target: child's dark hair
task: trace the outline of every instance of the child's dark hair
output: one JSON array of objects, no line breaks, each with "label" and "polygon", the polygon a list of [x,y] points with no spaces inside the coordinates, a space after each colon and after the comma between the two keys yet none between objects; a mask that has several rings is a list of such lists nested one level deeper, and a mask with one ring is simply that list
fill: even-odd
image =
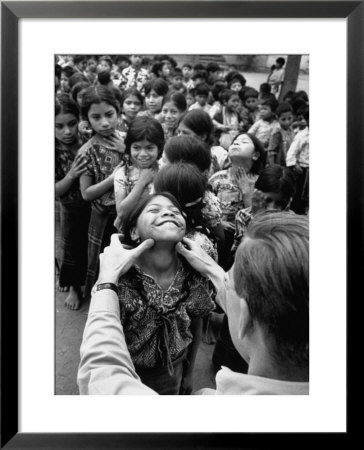
[{"label": "child's dark hair", "polygon": [[145,116],[141,116],[135,118],[131,123],[127,132],[125,139],[125,154],[130,155],[130,149],[132,144],[139,141],[146,140],[158,146],[158,160],[161,156],[163,151],[164,143],[165,142],[163,129],[160,123],[156,119]]},{"label": "child's dark hair", "polygon": [[63,93],[56,95],[55,102],[55,116],[56,116],[62,113],[65,114],[70,114],[74,115],[79,121],[79,109],[78,104],[67,94]]},{"label": "child's dark hair", "polygon": [[69,78],[74,74],[74,70],[73,68],[69,66],[66,66],[61,68],[61,72],[65,73],[65,75]]},{"label": "child's dark hair", "polygon": [[291,90],[289,90],[289,92],[288,90],[284,96],[283,95],[283,100],[284,102],[288,102],[287,98],[288,99],[290,99],[290,103],[291,102],[295,95],[295,91]]},{"label": "child's dark hair", "polygon": [[208,73],[215,73],[222,70],[221,69],[220,66],[216,63],[214,62],[212,62],[208,64],[206,69]]},{"label": "child's dark hair", "polygon": [[242,101],[244,101],[244,102],[249,98],[258,98],[259,93],[258,92],[256,89],[252,88],[247,88],[249,89],[244,90],[242,94]]},{"label": "child's dark hair", "polygon": [[158,94],[156,95],[162,96],[164,97],[168,92],[168,85],[166,81],[160,78],[157,78],[157,79],[149,81],[144,85],[145,95],[146,97],[153,90]]},{"label": "child's dark hair", "polygon": [[240,73],[236,71],[231,71],[233,72],[230,72],[226,75],[225,80],[227,83],[228,88],[230,88],[233,83],[234,82],[239,81],[243,88],[244,87],[246,83],[246,80],[244,76]]},{"label": "child's dark hair", "polygon": [[81,114],[84,119],[88,121],[88,114],[89,110],[93,104],[100,104],[104,102],[114,107],[117,113],[119,112],[119,105],[117,100],[113,92],[113,91],[102,85],[97,86],[92,86],[86,89],[83,95],[81,110]]},{"label": "child's dark hair", "polygon": [[98,62],[99,63],[101,63],[101,61],[105,61],[110,67],[110,69],[112,68],[113,64],[113,62],[110,56],[106,55],[99,57]]},{"label": "child's dark hair", "polygon": [[154,187],[156,192],[170,192],[177,200],[181,206],[183,211],[186,215],[187,230],[196,229],[198,226],[202,231],[206,231],[206,227],[202,216],[203,200],[207,187],[207,182],[196,165],[184,162],[179,162],[162,167],[154,179]]},{"label": "child's dark hair", "polygon": [[174,92],[164,98],[163,103],[164,104],[171,102],[176,106],[179,111],[183,113],[187,110],[187,104],[185,96],[182,93],[178,92]]},{"label": "child's dark hair", "polygon": [[135,96],[140,102],[142,106],[144,101],[144,97],[140,92],[140,91],[135,88],[130,88],[122,92],[121,101],[121,107],[123,106],[124,102],[128,97]]},{"label": "child's dark hair", "polygon": [[306,105],[305,105],[301,107],[297,110],[297,116],[302,116],[306,121],[308,125],[309,123],[309,107]]},{"label": "child's dark hair", "polygon": [[254,146],[254,151],[258,153],[259,155],[258,159],[254,160],[251,170],[252,173],[256,174],[260,174],[264,167],[265,167],[266,161],[266,153],[264,147],[264,146],[260,140],[254,135],[250,133],[245,132],[241,132],[236,136],[232,142],[232,145],[238,137],[242,135],[247,135],[251,140]]},{"label": "child's dark hair", "polygon": [[99,71],[97,75],[98,82],[102,85],[106,86],[111,82],[111,78],[110,71],[104,70],[100,71]]},{"label": "child's dark hair", "polygon": [[192,77],[192,80],[195,80],[199,78],[204,80],[206,82],[208,77],[206,71],[197,71],[199,72],[195,72]]},{"label": "child's dark hair", "polygon": [[280,57],[276,59],[276,63],[281,65],[283,67],[285,63],[285,59],[282,57]]},{"label": "child's dark hair", "polygon": [[73,100],[77,103],[77,97],[79,93],[83,90],[88,89],[86,88],[90,87],[90,83],[88,82],[82,81],[74,85],[71,91],[71,95]]},{"label": "child's dark hair", "polygon": [[214,126],[211,118],[208,113],[207,113],[201,109],[196,109],[187,112],[184,116],[182,116],[179,123],[183,123],[186,127],[193,131],[196,135],[200,137],[204,137],[204,141],[209,145],[212,145],[214,138],[213,134],[214,132]]},{"label": "child's dark hair", "polygon": [[121,62],[127,62],[130,66],[130,62],[131,63],[129,58],[125,55],[118,55],[115,60],[115,63],[118,64]]},{"label": "child's dark hair", "polygon": [[183,73],[182,74],[182,69],[181,69],[177,67],[173,70],[172,74],[172,78],[175,77],[182,77]]},{"label": "child's dark hair", "polygon": [[218,101],[219,99],[219,95],[222,90],[226,89],[226,83],[223,81],[218,81],[214,83],[211,89],[211,92],[213,97],[215,101]]},{"label": "child's dark hair", "polygon": [[271,85],[268,83],[262,83],[260,86],[260,92],[264,94],[268,94],[271,93]]},{"label": "child's dark hair", "polygon": [[238,94],[237,92],[230,89],[225,89],[220,92],[219,98],[222,104],[224,104],[229,101],[229,100],[233,95],[238,96]]},{"label": "child's dark hair", "polygon": [[304,101],[308,103],[309,101],[308,95],[305,90],[300,90],[295,93],[295,98],[300,98],[304,100]]},{"label": "child's dark hair", "polygon": [[211,161],[211,154],[209,146],[200,139],[192,136],[176,136],[170,138],[165,145],[164,152],[167,158],[170,163],[183,162],[192,163],[196,165],[202,173],[210,169]]},{"label": "child's dark hair", "polygon": [[188,63],[184,63],[186,64],[183,64],[182,68],[185,68],[186,67],[191,70],[192,69],[192,65]]},{"label": "child's dark hair", "polygon": [[284,103],[279,104],[275,112],[277,117],[279,117],[283,114],[289,112],[293,114],[293,109],[290,103],[286,102],[282,102]]},{"label": "child's dark hair", "polygon": [[195,88],[195,96],[199,95],[208,97],[210,90],[209,86],[205,83],[199,83]]},{"label": "child's dark hair", "polygon": [[271,96],[262,100],[261,105],[267,106],[271,108],[271,109],[274,114],[278,106],[278,102],[276,98],[273,96]]},{"label": "child's dark hair", "polygon": [[283,210],[288,206],[290,200],[293,196],[295,191],[295,178],[292,171],[285,167],[283,167],[277,164],[273,164],[263,169],[255,184],[255,188],[265,193],[269,193],[270,192],[280,194],[282,199],[274,203]]},{"label": "child's dark hair", "polygon": [[74,64],[78,64],[84,61],[86,61],[86,55],[75,55],[73,58]]},{"label": "child's dark hair", "polygon": [[201,72],[206,71],[206,69],[205,65],[201,63],[198,63],[194,65],[193,68],[195,72]]},{"label": "child's dark hair", "polygon": [[78,83],[81,82],[88,82],[88,80],[86,76],[78,72],[75,72],[69,79],[69,85],[71,89]]},{"label": "child's dark hair", "polygon": [[158,196],[162,196],[168,198],[173,204],[182,214],[183,210],[182,207],[176,199],[171,193],[167,192],[159,192],[151,195],[147,194],[142,196],[135,206],[123,219],[122,231],[123,235],[123,243],[134,247],[138,244],[132,239],[131,234],[133,230],[137,225],[138,218],[146,207],[154,198]]}]

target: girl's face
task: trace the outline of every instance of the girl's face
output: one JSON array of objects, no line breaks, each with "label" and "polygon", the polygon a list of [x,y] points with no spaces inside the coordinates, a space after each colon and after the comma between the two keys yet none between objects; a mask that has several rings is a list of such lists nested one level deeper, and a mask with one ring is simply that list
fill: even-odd
[{"label": "girl's face", "polygon": [[240,99],[238,95],[232,95],[229,99],[225,104],[225,105],[227,108],[229,110],[233,112],[237,111],[238,108],[240,104]]},{"label": "girl's face", "polygon": [[88,112],[88,119],[93,130],[98,134],[104,137],[111,136],[115,131],[117,124],[117,112],[114,106],[110,105],[104,101],[99,104],[92,104]]},{"label": "girl's face", "polygon": [[266,105],[261,105],[260,108],[260,112],[259,112],[261,119],[266,120],[268,120],[272,118],[273,114],[272,110],[271,110],[270,106]]},{"label": "girl's face", "polygon": [[158,149],[157,145],[145,139],[144,140],[138,141],[131,144],[130,151],[131,160],[134,165],[141,169],[149,168],[153,166],[153,164],[157,161],[158,157]]},{"label": "girl's face", "polygon": [[239,92],[242,88],[242,86],[240,82],[236,81],[232,83],[230,88],[232,91]]},{"label": "girl's face", "polygon": [[165,123],[167,127],[172,129],[175,128],[182,113],[176,106],[173,102],[169,102],[165,104],[164,104],[162,109],[162,113],[164,120]]},{"label": "girl's face", "polygon": [[182,122],[181,122],[178,127],[177,132],[177,136],[188,136],[199,137],[196,133],[189,128]]},{"label": "girl's face", "polygon": [[61,90],[64,92],[69,92],[70,90],[69,83],[69,79],[65,73],[63,71],[61,74]]},{"label": "girl's face", "polygon": [[123,112],[128,119],[131,120],[135,118],[137,114],[141,109],[142,105],[140,101],[137,96],[133,95],[127,97],[124,101],[123,106]]},{"label": "girl's face", "polygon": [[67,145],[71,145],[75,142],[77,138],[78,128],[78,122],[77,117],[69,113],[65,114],[61,113],[55,117],[55,136],[57,140],[63,144]]},{"label": "girl's face", "polygon": [[77,95],[77,102],[80,107],[82,105],[82,101],[83,95],[86,89],[84,89],[80,91]]},{"label": "girl's face", "polygon": [[281,114],[278,120],[280,124],[283,129],[288,129],[291,125],[293,122],[293,114],[290,112],[286,112],[282,114]]},{"label": "girl's face", "polygon": [[137,55],[131,55],[130,58],[131,63],[134,68],[139,68],[141,66],[141,62],[142,60],[141,56]]},{"label": "girl's face", "polygon": [[205,106],[207,102],[207,98],[209,98],[205,95],[201,95],[199,94],[195,96],[195,99],[198,104],[202,107],[204,107]]},{"label": "girl's face", "polygon": [[232,163],[242,161],[250,161],[257,158],[256,157],[257,152],[255,152],[255,148],[254,144],[250,138],[247,134],[242,134],[237,137],[233,142],[229,148],[228,153]]},{"label": "girl's face", "polygon": [[187,109],[195,102],[195,99],[193,95],[189,94],[188,93],[186,97]]},{"label": "girl's face", "polygon": [[162,77],[167,78],[169,77],[171,72],[171,68],[170,64],[166,63],[164,64],[163,64],[161,72]]},{"label": "girl's face", "polygon": [[162,108],[163,96],[162,96],[158,94],[153,90],[151,90],[145,98],[145,101],[147,109],[154,114],[159,112]]},{"label": "girl's face", "polygon": [[96,72],[97,63],[95,59],[90,59],[88,60],[87,61],[87,70],[90,72]]},{"label": "girl's face", "polygon": [[190,79],[192,75],[192,71],[193,72],[191,68],[187,67],[183,67],[182,70],[183,75],[185,79]]},{"label": "girl's face", "polygon": [[100,61],[97,67],[97,71],[100,72],[108,71],[109,72],[111,71],[111,67],[108,63],[107,61],[103,60],[101,61]]},{"label": "girl's face", "polygon": [[132,238],[136,240],[140,238],[143,241],[149,238],[153,239],[157,242],[163,241],[176,243],[181,241],[185,234],[186,227],[186,223],[179,209],[167,198],[161,195],[155,197],[150,201],[142,212],[138,219],[136,228],[131,232]]},{"label": "girl's face", "polygon": [[252,112],[256,110],[258,106],[258,99],[255,97],[248,97],[245,101],[245,106],[250,110],[248,111],[252,111]]}]

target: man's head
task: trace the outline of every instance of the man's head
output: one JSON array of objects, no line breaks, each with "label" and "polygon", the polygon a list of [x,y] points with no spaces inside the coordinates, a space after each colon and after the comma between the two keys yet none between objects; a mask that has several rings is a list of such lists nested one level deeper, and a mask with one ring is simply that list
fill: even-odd
[{"label": "man's head", "polygon": [[241,319],[239,329],[245,356],[249,360],[254,350],[255,332],[263,336],[264,344],[269,350],[273,364],[286,372],[308,368],[309,322],[309,225],[307,216],[296,215],[289,212],[266,212],[255,216],[250,225],[242,242],[237,250],[233,272],[236,292],[241,299]]}]

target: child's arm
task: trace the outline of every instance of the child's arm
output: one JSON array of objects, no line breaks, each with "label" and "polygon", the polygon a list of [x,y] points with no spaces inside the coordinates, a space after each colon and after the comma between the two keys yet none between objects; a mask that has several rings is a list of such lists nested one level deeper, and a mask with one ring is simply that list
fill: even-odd
[{"label": "child's arm", "polygon": [[248,133],[255,135],[257,134],[260,124],[260,121],[259,120],[257,121],[249,128]]},{"label": "child's arm", "polygon": [[59,198],[67,192],[71,187],[75,180],[81,176],[86,170],[86,165],[87,163],[82,154],[78,154],[75,158],[69,171],[62,180],[58,181],[55,185],[55,192],[56,198]]},{"label": "child's arm", "polygon": [[199,345],[201,340],[202,332],[202,318],[193,317],[191,320],[191,332],[194,338],[188,348],[187,356],[188,364],[184,371],[182,379],[180,394],[188,395],[192,393],[193,387],[193,374],[194,366]]},{"label": "child's arm", "polygon": [[127,197],[126,195],[126,191],[121,191],[116,200],[116,208],[118,217],[126,216],[134,207],[136,203],[140,198],[144,190],[148,184],[152,182],[156,172],[154,169],[143,169],[137,182]]},{"label": "child's arm", "polygon": [[114,172],[104,180],[94,185],[94,177],[90,175],[85,174],[81,175],[80,180],[80,184],[81,192],[82,196],[85,201],[92,201],[100,197],[112,188],[113,188],[114,178]]}]

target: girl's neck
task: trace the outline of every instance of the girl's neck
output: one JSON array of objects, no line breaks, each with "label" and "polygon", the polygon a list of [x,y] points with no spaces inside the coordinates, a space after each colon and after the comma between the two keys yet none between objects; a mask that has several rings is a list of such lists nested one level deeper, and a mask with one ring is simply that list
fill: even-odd
[{"label": "girl's neck", "polygon": [[175,248],[175,243],[156,243],[152,248],[147,250],[139,257],[137,262],[140,268],[146,273],[152,277],[164,288],[167,282],[167,287],[169,286],[171,278],[173,278],[176,272],[178,264],[178,257]]},{"label": "girl's neck", "polygon": [[237,161],[232,162],[231,170],[234,175],[238,170],[239,168],[243,168],[244,169],[246,173],[250,173],[253,166],[253,160],[246,160],[248,161],[235,162]]}]

